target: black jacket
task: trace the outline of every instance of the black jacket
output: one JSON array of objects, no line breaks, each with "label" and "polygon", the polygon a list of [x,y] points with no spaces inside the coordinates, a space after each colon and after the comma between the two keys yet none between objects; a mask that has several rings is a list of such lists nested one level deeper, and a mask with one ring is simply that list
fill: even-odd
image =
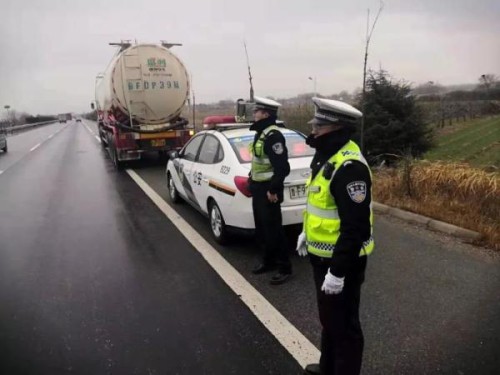
[{"label": "black jacket", "polygon": [[[368,168],[363,163],[356,161],[346,163],[338,169],[330,185],[330,191],[336,202],[341,223],[340,236],[336,244],[329,271],[337,277],[342,277],[357,265],[361,247],[363,242],[370,238],[370,220],[371,186],[372,182]],[[341,149],[350,139],[350,132],[340,130],[328,133],[311,141],[311,137],[307,138],[311,146],[316,148],[316,153],[311,164],[312,177],[316,176],[326,161]],[[348,188],[353,183],[364,183],[366,188],[366,197],[362,202],[358,203],[350,196]]]},{"label": "black jacket", "polygon": [[[285,139],[282,133],[278,131],[270,131],[264,140],[264,152],[268,157],[273,168],[274,173],[270,182],[258,182],[251,180],[252,184],[270,185],[266,188],[270,193],[282,196],[283,192],[283,182],[290,172],[290,168],[288,160],[288,151],[286,147]],[[255,143],[259,138],[263,130],[272,125],[276,125],[276,118],[270,117],[253,123],[249,130],[257,131],[252,146],[254,148]],[[281,124],[276,126],[283,127]]]}]

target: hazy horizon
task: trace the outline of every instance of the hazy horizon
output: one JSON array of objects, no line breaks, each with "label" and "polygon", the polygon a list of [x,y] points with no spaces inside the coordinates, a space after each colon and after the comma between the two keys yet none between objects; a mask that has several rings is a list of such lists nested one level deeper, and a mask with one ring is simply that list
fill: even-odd
[{"label": "hazy horizon", "polygon": [[[173,51],[185,64],[191,76],[197,103],[214,103],[248,96],[248,76],[243,40],[247,44],[256,95],[288,98],[314,91],[314,82],[307,77],[316,77],[316,91],[323,95],[333,95],[345,90],[351,93],[362,86],[362,77],[367,9],[371,9],[372,22],[380,2],[374,0],[338,1],[319,0],[313,3],[289,0],[256,0],[251,3],[234,0],[151,1],[147,3],[112,0],[96,3],[80,0],[68,2],[60,0],[27,0],[23,2],[3,0],[0,27],[0,46],[3,52],[0,58],[0,95],[1,117],[5,114],[4,105],[10,105],[13,110],[34,114],[52,114],[62,112],[88,112],[93,98],[95,76],[105,69],[115,51],[107,43],[128,39],[151,43],[163,40],[183,43],[183,47],[174,47]],[[416,85],[431,81],[444,85],[477,84],[482,73],[500,75],[500,46],[498,42],[500,1],[482,0],[473,3],[463,0],[411,0],[400,2],[387,0],[370,44],[368,67],[376,71],[381,67],[396,79],[402,79]]]}]

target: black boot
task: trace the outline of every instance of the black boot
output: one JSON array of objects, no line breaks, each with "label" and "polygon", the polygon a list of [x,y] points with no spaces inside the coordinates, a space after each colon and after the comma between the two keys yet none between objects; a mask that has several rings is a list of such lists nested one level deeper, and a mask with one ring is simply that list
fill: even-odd
[{"label": "black boot", "polygon": [[309,375],[321,375],[320,367],[319,364],[310,364],[305,367],[304,374]]},{"label": "black boot", "polygon": [[255,267],[252,269],[252,273],[257,275],[260,274],[266,273],[272,271],[276,269],[276,266],[262,263],[260,264],[259,264]]},{"label": "black boot", "polygon": [[283,284],[285,282],[291,277],[291,272],[283,273],[285,272],[280,271],[272,277],[270,281],[270,284],[275,285]]}]

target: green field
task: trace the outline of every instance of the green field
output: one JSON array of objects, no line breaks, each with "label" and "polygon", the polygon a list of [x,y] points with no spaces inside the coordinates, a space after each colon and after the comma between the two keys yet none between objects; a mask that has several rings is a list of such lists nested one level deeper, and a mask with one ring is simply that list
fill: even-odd
[{"label": "green field", "polygon": [[424,156],[426,159],[431,160],[453,161],[466,162],[475,167],[491,167],[500,168],[500,116],[496,116],[472,120],[454,125],[444,129],[437,133],[436,138],[436,146]]}]

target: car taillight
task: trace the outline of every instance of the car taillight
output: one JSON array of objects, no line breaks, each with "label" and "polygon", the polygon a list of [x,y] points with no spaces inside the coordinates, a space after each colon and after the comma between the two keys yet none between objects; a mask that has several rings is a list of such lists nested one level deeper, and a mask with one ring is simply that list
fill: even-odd
[{"label": "car taillight", "polygon": [[247,197],[251,197],[251,193],[249,189],[249,181],[248,177],[240,176],[235,176],[234,179],[235,184],[237,188],[243,195]]}]

